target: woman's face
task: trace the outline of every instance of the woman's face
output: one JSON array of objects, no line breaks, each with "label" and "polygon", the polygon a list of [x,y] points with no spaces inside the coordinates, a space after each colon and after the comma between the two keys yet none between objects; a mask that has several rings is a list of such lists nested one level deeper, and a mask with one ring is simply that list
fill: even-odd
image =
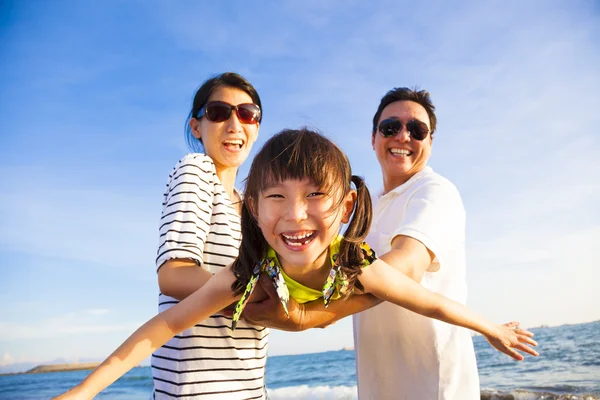
[{"label": "woman's face", "polygon": [[[205,116],[198,119],[191,117],[190,124],[192,134],[202,141],[206,154],[212,158],[217,170],[239,167],[246,159],[258,135],[259,123],[241,124],[234,109],[227,121],[219,122],[212,122]],[[246,103],[253,103],[252,98],[245,91],[228,86],[219,86],[209,97],[208,102],[215,101],[221,101],[235,106]]]}]

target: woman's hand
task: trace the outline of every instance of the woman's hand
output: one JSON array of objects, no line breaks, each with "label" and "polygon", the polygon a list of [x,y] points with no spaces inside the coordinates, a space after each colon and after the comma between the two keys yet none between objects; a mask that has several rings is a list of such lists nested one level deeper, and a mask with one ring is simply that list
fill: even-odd
[{"label": "woman's hand", "polygon": [[519,350],[534,356],[540,355],[535,350],[527,345],[537,346],[537,343],[532,338],[534,334],[526,330],[519,328],[519,323],[514,321],[502,325],[498,325],[494,331],[490,334],[485,336],[488,341],[493,347],[502,352],[519,361],[524,359],[523,355],[522,355],[513,349]]}]

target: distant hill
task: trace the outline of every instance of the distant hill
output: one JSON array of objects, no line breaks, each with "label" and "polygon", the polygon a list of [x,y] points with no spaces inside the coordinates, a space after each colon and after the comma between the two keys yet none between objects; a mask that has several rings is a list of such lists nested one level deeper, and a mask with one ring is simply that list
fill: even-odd
[{"label": "distant hill", "polygon": [[101,362],[90,362],[88,363],[62,364],[40,365],[33,368],[25,372],[27,374],[35,373],[54,372],[68,371],[93,369],[97,367]]},{"label": "distant hill", "polygon": [[[93,369],[101,363],[99,362],[86,362],[84,363],[70,363],[54,364],[40,365],[34,366],[31,364],[13,364],[13,368],[15,366],[26,367],[19,371],[2,371],[1,375],[29,374],[37,373],[56,372],[68,371],[85,370]],[[22,370],[26,368],[26,372]]]}]

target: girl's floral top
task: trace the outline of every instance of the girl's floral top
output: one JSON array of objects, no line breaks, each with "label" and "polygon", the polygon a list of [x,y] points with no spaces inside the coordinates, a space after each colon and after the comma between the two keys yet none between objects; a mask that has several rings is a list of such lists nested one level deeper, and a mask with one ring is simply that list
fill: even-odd
[{"label": "girl's floral top", "polygon": [[[287,305],[290,296],[290,292],[286,281],[290,282],[297,291],[313,291],[313,289],[307,288],[296,282],[291,278],[284,274],[274,250],[269,247],[266,257],[256,263],[251,277],[242,296],[235,307],[232,324],[232,329],[235,329],[238,320],[255,286],[261,272],[266,273],[271,279],[275,288],[286,315],[288,314]],[[349,288],[349,281],[346,275],[341,271],[337,260],[343,236],[338,235],[331,244],[329,250],[332,268],[323,286],[322,293],[319,297],[323,296],[325,308],[332,300],[339,298],[355,288]],[[374,262],[377,258],[375,252],[364,242],[360,245],[363,255],[363,259],[360,266],[363,268]],[[308,297],[312,294],[308,292]]]}]

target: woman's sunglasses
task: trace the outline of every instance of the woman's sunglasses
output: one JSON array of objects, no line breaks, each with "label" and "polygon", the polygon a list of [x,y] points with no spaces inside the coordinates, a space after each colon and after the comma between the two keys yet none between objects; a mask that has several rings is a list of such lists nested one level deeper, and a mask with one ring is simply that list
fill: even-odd
[{"label": "woman's sunglasses", "polygon": [[200,109],[196,116],[198,119],[204,116],[210,121],[215,122],[220,122],[227,121],[231,116],[233,110],[235,110],[237,117],[242,124],[255,124],[259,122],[261,117],[261,111],[258,105],[251,103],[240,104],[236,106],[220,101],[212,101],[207,103],[204,107]]},{"label": "woman's sunglasses", "polygon": [[[382,136],[382,137],[387,138],[392,137],[401,132],[403,128],[404,123],[394,118],[389,118],[381,121],[378,127],[378,130]],[[427,136],[429,132],[429,128],[424,122],[417,120],[410,120],[405,125],[411,137],[415,139],[420,141],[424,140]]]}]

